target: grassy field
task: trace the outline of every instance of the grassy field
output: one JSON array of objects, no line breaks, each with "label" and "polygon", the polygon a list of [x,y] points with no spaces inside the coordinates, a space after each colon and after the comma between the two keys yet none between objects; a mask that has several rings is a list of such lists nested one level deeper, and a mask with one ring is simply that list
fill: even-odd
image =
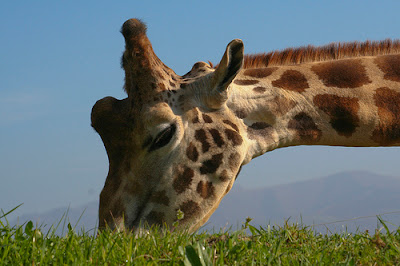
[{"label": "grassy field", "polygon": [[[375,232],[360,232],[356,234],[350,234],[345,232],[338,234],[318,234],[306,226],[294,224],[287,224],[283,227],[275,226],[268,226],[257,228],[249,224],[250,218],[245,222],[240,230],[215,233],[203,233],[191,234],[184,232],[173,232],[153,228],[148,234],[138,237],[128,233],[105,231],[98,234],[94,230],[86,232],[75,232],[73,226],[65,222],[66,219],[45,232],[41,227],[37,228],[30,221],[21,226],[10,227],[4,214],[0,218],[0,265],[46,265],[50,264],[59,265],[63,264],[74,265],[106,264],[117,265],[163,264],[180,265],[247,265],[288,264],[292,265],[303,264],[342,264],[346,265],[365,264],[387,265],[400,264],[400,228],[390,233],[384,222],[380,220],[383,229]],[[60,226],[66,230],[60,237],[55,234],[55,228]]]}]

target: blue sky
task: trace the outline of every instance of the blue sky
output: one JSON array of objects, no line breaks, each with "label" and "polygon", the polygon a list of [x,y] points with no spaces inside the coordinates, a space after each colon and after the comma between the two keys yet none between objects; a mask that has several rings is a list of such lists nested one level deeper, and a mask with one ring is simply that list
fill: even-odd
[{"label": "blue sky", "polygon": [[[1,47],[0,52],[0,208],[7,210],[21,203],[25,204],[17,213],[42,211],[61,206],[75,206],[97,199],[107,175],[108,163],[103,145],[99,137],[90,126],[90,111],[96,100],[109,95],[124,99],[123,84],[123,72],[120,68],[120,57],[124,48],[124,42],[119,30],[124,20],[134,17],[143,19],[148,25],[148,35],[158,56],[178,74],[185,74],[195,62],[209,60],[216,63],[221,57],[228,42],[235,38],[243,38],[246,53],[266,52],[277,49],[310,44],[319,45],[335,41],[374,40],[389,38],[400,38],[400,1],[269,1],[181,1],[102,1],[6,1],[0,10]],[[347,170],[364,170],[400,177],[400,148],[352,148],[296,147],[277,150],[259,158],[244,167],[236,183],[248,187],[268,186],[319,177]]]}]

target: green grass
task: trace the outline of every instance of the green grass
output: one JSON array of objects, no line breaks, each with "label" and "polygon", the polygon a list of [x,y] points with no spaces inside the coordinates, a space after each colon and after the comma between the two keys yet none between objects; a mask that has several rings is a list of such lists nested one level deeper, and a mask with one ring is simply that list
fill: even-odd
[{"label": "green grass", "polygon": [[243,225],[241,230],[227,232],[190,234],[186,232],[173,232],[152,228],[148,234],[137,237],[129,233],[105,231],[98,234],[94,232],[75,232],[70,224],[65,225],[62,221],[56,226],[65,226],[65,231],[61,237],[56,235],[54,226],[46,232],[40,226],[36,228],[31,221],[23,225],[11,227],[4,216],[0,220],[0,265],[59,265],[63,264],[72,265],[108,264],[117,265],[163,264],[178,265],[224,265],[246,265],[255,264],[259,265],[276,264],[294,265],[303,264],[342,264],[346,265],[365,264],[375,264],[379,265],[392,264],[400,264],[400,228],[396,231],[390,232],[382,220],[378,217],[383,226],[383,230],[377,230],[374,235],[364,232],[353,234],[349,234],[345,232],[338,234],[318,234],[308,227],[296,224],[287,224],[283,227],[275,226],[269,226],[257,228],[250,225],[248,219]]}]

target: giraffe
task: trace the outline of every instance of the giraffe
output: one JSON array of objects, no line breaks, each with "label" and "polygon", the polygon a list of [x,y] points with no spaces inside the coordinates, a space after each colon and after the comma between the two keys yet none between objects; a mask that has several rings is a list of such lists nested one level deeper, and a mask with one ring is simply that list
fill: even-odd
[{"label": "giraffe", "polygon": [[[274,52],[268,54],[244,55],[244,44],[237,38],[228,44],[219,64],[214,67],[211,63],[197,62],[186,75],[179,76],[157,57],[146,34],[147,29],[144,23],[137,19],[130,19],[123,24],[121,32],[125,39],[125,50],[122,56],[121,65],[125,72],[125,90],[128,98],[119,100],[109,96],[100,100],[93,106],[91,117],[92,126],[102,139],[109,159],[109,172],[100,196],[99,213],[99,228],[140,231],[144,229],[144,225],[168,225],[195,231],[206,222],[218,206],[221,200],[230,190],[242,166],[248,163],[251,159],[278,148],[300,145],[364,146],[398,146],[400,142],[400,41],[338,43],[320,47],[311,46]],[[177,217],[178,212],[183,213],[183,217]]]}]

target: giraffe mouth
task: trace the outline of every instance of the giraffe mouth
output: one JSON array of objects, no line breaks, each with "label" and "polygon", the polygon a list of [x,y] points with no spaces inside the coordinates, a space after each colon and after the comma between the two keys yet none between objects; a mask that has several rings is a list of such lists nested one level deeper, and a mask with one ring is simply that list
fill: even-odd
[{"label": "giraffe mouth", "polygon": [[142,217],[147,204],[145,203],[149,202],[150,197],[151,199],[152,193],[150,192],[148,192],[143,199],[137,210],[137,213],[135,219],[130,223],[129,228],[133,229],[134,230],[142,226],[143,226],[141,219]]}]

